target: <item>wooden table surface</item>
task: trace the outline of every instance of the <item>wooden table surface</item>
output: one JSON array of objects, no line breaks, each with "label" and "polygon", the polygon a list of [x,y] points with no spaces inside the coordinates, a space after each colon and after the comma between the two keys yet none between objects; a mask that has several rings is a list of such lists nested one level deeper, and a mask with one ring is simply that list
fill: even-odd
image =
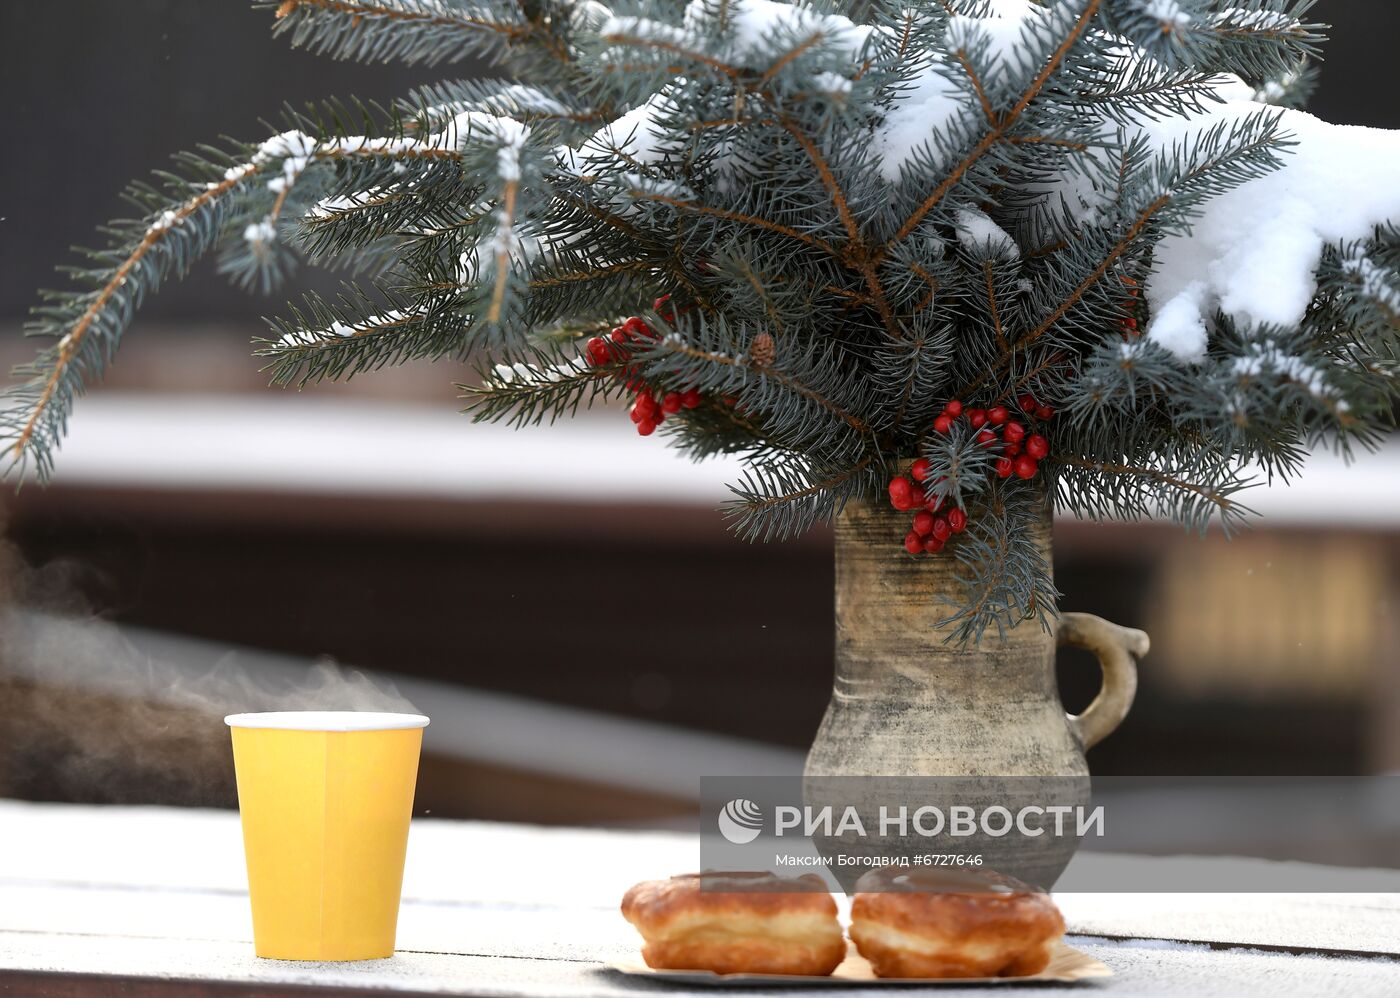
[{"label": "wooden table surface", "polygon": [[[395,957],[350,965],[262,961],[253,956],[239,825],[231,812],[186,809],[74,806],[0,801],[0,994],[32,996],[113,995],[196,996],[335,994],[453,994],[507,996],[715,995],[714,989],[661,985],[619,975],[601,964],[635,957],[639,939],[617,912],[617,901],[630,883],[696,868],[699,848],[693,834],[566,829],[426,819],[414,821]],[[1349,880],[1365,894],[1058,894],[1076,946],[1112,967],[1115,977],[1071,986],[1034,986],[1035,995],[1102,992],[1115,995],[1400,995],[1400,894],[1370,890],[1364,873]],[[946,986],[940,995],[986,994],[986,988]],[[1109,864],[1123,859],[1082,853],[1075,863]],[[744,989],[751,996],[796,994],[793,989]],[[1192,863],[1205,861],[1134,859],[1133,863]],[[868,998],[876,988],[841,988]],[[1394,889],[1394,882],[1376,877],[1372,885]]]}]

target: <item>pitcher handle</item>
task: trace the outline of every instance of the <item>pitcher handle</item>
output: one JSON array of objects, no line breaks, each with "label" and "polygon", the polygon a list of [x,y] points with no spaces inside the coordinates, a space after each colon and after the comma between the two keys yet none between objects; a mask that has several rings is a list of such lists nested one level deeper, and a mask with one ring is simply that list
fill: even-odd
[{"label": "pitcher handle", "polygon": [[1151,641],[1144,631],[1120,626],[1091,614],[1067,612],[1060,615],[1057,643],[1089,649],[1099,658],[1103,676],[1102,687],[1092,703],[1079,715],[1067,715],[1068,722],[1086,750],[1093,746],[1117,728],[1131,707],[1137,689],[1137,671],[1135,661],[1148,653]]}]

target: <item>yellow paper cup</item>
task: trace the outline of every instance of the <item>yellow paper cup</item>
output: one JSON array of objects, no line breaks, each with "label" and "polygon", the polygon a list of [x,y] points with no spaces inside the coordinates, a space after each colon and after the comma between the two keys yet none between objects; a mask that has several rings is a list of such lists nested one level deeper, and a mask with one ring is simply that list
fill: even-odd
[{"label": "yellow paper cup", "polygon": [[257,955],[273,959],[339,961],[385,958],[393,954],[407,841],[423,730],[430,720],[422,715],[345,711],[232,714],[224,719],[231,729]]}]

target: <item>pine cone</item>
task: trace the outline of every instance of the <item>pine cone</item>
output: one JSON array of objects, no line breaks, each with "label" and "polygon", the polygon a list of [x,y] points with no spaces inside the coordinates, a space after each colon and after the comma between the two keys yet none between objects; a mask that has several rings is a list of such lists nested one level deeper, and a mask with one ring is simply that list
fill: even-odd
[{"label": "pine cone", "polygon": [[761,332],[752,341],[749,352],[749,360],[752,365],[758,367],[768,367],[776,360],[776,345],[773,337],[767,332]]}]

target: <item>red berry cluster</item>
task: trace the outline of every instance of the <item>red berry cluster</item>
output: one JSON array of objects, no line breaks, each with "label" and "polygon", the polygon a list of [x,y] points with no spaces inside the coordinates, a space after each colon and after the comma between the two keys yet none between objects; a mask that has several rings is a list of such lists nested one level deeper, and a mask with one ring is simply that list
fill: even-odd
[{"label": "red berry cluster", "polygon": [[[1029,431],[1026,424],[1011,418],[1011,412],[1006,406],[998,405],[985,409],[965,409],[960,401],[952,400],[935,420],[933,426],[935,433],[948,434],[957,419],[964,416],[976,435],[977,441],[986,447],[999,449],[1001,455],[994,465],[996,476],[1006,479],[1013,474],[1023,479],[1031,479],[1038,472],[1038,462],[1049,454],[1049,441],[1042,434]],[[1039,403],[1028,393],[1018,398],[1018,405],[1028,418],[1047,421],[1055,415],[1053,408]]]},{"label": "red berry cluster", "polygon": [[638,434],[645,436],[650,435],[664,420],[666,415],[676,413],[683,408],[692,409],[700,406],[701,398],[698,390],[691,388],[682,393],[672,392],[667,393],[658,401],[651,389],[644,389],[638,394],[630,411],[631,420],[637,425]]},{"label": "red berry cluster", "polygon": [[955,507],[942,514],[943,499],[927,498],[922,486],[929,476],[930,464],[926,458],[920,458],[911,465],[908,477],[900,476],[891,480],[888,489],[891,502],[895,509],[902,511],[916,510],[910,531],[903,542],[909,554],[934,553],[940,552],[952,534],[959,533],[965,529],[968,521],[965,511]]},{"label": "red berry cluster", "polygon": [[[626,379],[627,388],[636,393],[630,416],[640,435],[649,436],[664,420],[666,415],[697,407],[702,403],[698,389],[691,388],[683,392],[667,392],[658,399],[656,393],[644,383],[635,367],[627,366],[618,375]],[[659,334],[653,330],[639,317],[630,317],[621,325],[612,329],[607,338],[595,336],[586,341],[586,355],[593,366],[604,366],[627,358],[631,351],[630,344],[646,340],[655,340]],[[669,320],[669,316],[662,311],[669,299],[669,295],[656,299],[654,309]]]},{"label": "red berry cluster", "polygon": [[[966,408],[959,399],[948,402],[933,424],[934,433],[948,434],[959,419],[966,419],[980,444],[1001,451],[994,467],[997,477],[1007,478],[1014,474],[1023,479],[1030,479],[1037,473],[1039,461],[1049,455],[1049,441],[1043,434],[1028,429],[1026,423],[1014,419],[1006,406],[998,405],[986,409]],[[935,553],[942,549],[950,536],[965,530],[968,520],[964,509],[954,508],[939,516],[942,500],[926,499],[922,486],[930,474],[930,461],[921,457],[912,464],[907,477],[901,476],[891,480],[888,487],[891,502],[896,511],[916,510],[911,530],[904,539],[904,547],[910,554]],[[1016,401],[1028,421],[1048,422],[1056,412],[1027,393]]]}]

